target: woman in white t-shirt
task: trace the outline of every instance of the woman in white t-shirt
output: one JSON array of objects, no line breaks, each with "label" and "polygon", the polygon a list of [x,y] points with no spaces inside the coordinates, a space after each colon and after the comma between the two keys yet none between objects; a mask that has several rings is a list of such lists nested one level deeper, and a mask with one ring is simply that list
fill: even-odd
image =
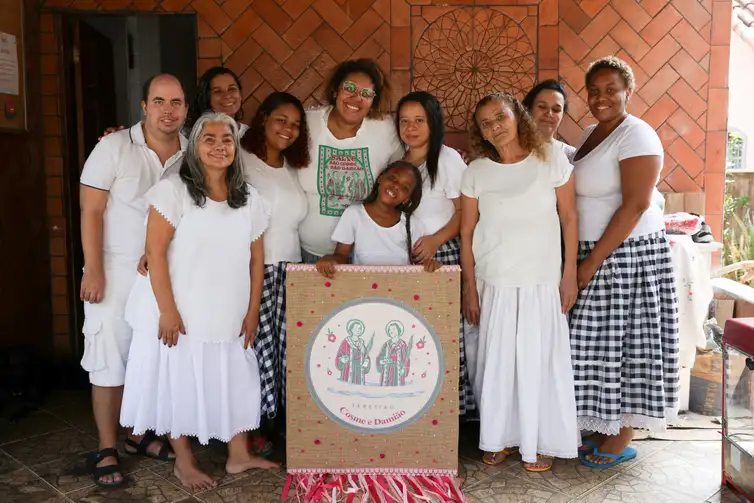
[{"label": "woman in white t-shirt", "polygon": [[[260,379],[262,387],[262,416],[271,419],[277,415],[279,398],[284,400],[285,348],[285,280],[287,264],[302,262],[298,228],[307,211],[306,199],[298,181],[296,170],[309,165],[309,136],[302,104],[295,96],[284,92],[273,92],[262,102],[241,141],[241,156],[245,178],[271,205],[270,222],[264,238],[265,268],[258,331],[254,344],[260,367]],[[260,454],[268,454],[273,446],[263,435],[252,437],[253,449]]]},{"label": "woman in white t-shirt", "polygon": [[[414,253],[419,261],[432,256],[443,265],[458,265],[460,260],[460,192],[462,175],[467,166],[460,154],[455,150],[443,144],[445,131],[443,111],[439,102],[432,94],[422,91],[414,91],[401,98],[397,106],[396,125],[399,136],[406,150],[404,159],[418,167],[422,177],[422,200],[412,216],[421,221],[427,234],[416,242]],[[467,411],[476,408],[466,366],[465,341],[462,322],[460,328],[460,356],[459,415],[465,415]]]},{"label": "woman in white t-shirt", "polygon": [[329,105],[307,111],[306,120],[311,135],[310,154],[311,164],[307,167],[297,171],[300,183],[307,197],[308,213],[299,228],[303,262],[314,263],[323,256],[333,253],[335,245],[331,237],[340,216],[349,205],[361,202],[371,191],[377,177],[390,161],[402,158],[403,151],[390,118],[385,114],[389,103],[387,78],[373,59],[347,60],[336,67],[325,88],[325,95]]},{"label": "woman in white t-shirt", "polygon": [[426,234],[420,221],[411,216],[422,200],[421,174],[414,165],[405,161],[395,161],[379,175],[372,190],[362,204],[355,204],[348,207],[339,221],[331,239],[337,243],[334,253],[323,257],[316,262],[317,270],[326,277],[331,278],[335,275],[335,266],[350,263],[368,265],[400,265],[423,264],[428,271],[434,271],[442,265],[431,257],[419,262],[412,251],[417,241]]},{"label": "woman in white t-shirt", "polygon": [[[508,93],[496,93],[483,98],[476,107],[471,130],[472,145],[478,158],[470,164],[463,176],[462,192],[461,259],[463,282],[463,309],[467,321],[478,327],[478,340],[467,343],[467,351],[476,350],[473,383],[481,420],[480,449],[485,452],[483,462],[492,465],[501,464],[512,450],[519,448],[526,471],[546,471],[552,467],[553,457],[576,458],[579,445],[568,329],[567,314],[577,295],[576,276],[577,225],[572,167],[561,147],[543,142],[530,116],[521,103]],[[561,223],[565,235],[566,251],[564,268],[561,262],[560,243]],[[470,331],[469,340],[477,338]]]},{"label": "woman in white t-shirt", "polygon": [[257,192],[245,182],[238,156],[239,144],[236,122],[226,115],[213,112],[202,116],[193,128],[180,173],[166,177],[144,195],[150,206],[147,228],[146,249],[149,260],[148,277],[137,278],[128,300],[125,316],[134,333],[130,348],[121,413],[121,424],[139,433],[151,430],[168,435],[176,456],[173,472],[184,486],[196,492],[214,487],[217,483],[198,467],[193,456],[189,436],[194,436],[205,446],[212,438],[228,443],[227,473],[236,474],[254,468],[275,468],[280,465],[249,454],[246,432],[258,427],[260,418],[259,371],[256,355],[250,349],[257,328],[263,275],[263,234],[267,228],[269,209]]},{"label": "woman in white t-shirt", "polygon": [[586,75],[589,108],[599,123],[586,129],[574,160],[579,228],[579,256],[578,279],[580,294],[570,317],[571,345],[580,429],[598,432],[581,449],[588,455],[581,461],[589,467],[607,468],[636,457],[636,450],[628,446],[633,437],[633,427],[661,431],[677,415],[679,382],[677,299],[675,293],[671,253],[666,237],[662,208],[653,202],[659,195],[656,189],[663,163],[663,146],[654,129],[643,121],[627,113],[626,107],[636,85],[630,65],[611,56],[591,63]]},{"label": "woman in white t-shirt", "polygon": [[539,83],[530,90],[522,101],[523,104],[531,114],[538,130],[546,142],[555,142],[560,144],[570,161],[572,161],[576,148],[554,138],[565,114],[568,110],[568,101],[566,91],[561,83],[553,79],[548,79]]}]

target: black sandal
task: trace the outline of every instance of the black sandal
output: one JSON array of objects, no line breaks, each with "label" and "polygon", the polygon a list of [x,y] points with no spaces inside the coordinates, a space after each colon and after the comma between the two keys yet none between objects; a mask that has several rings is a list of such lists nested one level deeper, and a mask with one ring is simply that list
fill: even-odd
[{"label": "black sandal", "polygon": [[[92,476],[96,485],[106,488],[116,488],[125,485],[127,481],[119,465],[119,456],[117,450],[114,448],[106,448],[97,452],[92,461]],[[117,482],[105,482],[101,480],[103,476],[118,474],[121,476],[121,480]],[[106,466],[98,467],[97,464],[108,457],[113,457],[117,460],[115,464]]]},{"label": "black sandal", "polygon": [[[176,458],[170,456],[173,452],[168,441],[160,439],[153,432],[149,431],[144,434],[144,435],[141,441],[138,443],[128,437],[125,442],[126,446],[135,449],[133,452],[126,449],[126,453],[130,455],[140,455],[152,459],[163,461],[172,461]],[[161,446],[159,452],[156,454],[148,451],[148,447],[155,441],[161,442]]]}]

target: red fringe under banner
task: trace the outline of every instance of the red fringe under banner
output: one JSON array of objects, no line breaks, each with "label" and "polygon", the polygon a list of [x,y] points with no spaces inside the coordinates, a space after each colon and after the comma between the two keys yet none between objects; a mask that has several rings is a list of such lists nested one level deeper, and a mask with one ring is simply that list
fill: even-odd
[{"label": "red fringe under banner", "polygon": [[457,485],[454,477],[445,475],[389,474],[305,474],[289,474],[281,495],[281,500],[286,501],[294,500],[298,503],[431,503],[464,503],[466,499]]}]

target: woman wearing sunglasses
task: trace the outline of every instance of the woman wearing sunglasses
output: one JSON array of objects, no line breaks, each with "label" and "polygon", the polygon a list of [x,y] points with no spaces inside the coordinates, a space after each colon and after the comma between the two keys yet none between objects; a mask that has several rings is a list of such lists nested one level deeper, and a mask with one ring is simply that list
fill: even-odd
[{"label": "woman wearing sunglasses", "polygon": [[389,106],[388,81],[376,62],[369,59],[347,60],[336,67],[326,86],[325,95],[328,105],[306,111],[306,122],[310,130],[310,165],[296,172],[307,198],[308,210],[307,216],[299,227],[303,262],[313,264],[321,257],[334,253],[335,245],[331,238],[338,220],[345,208],[354,203],[360,203],[370,192],[380,172],[392,161],[402,158],[403,150],[392,122],[386,111]]}]

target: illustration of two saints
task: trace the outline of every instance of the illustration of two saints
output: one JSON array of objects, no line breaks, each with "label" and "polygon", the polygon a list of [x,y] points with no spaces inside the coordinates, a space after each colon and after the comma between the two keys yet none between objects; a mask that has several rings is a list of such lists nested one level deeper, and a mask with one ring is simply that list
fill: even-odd
[{"label": "illustration of two saints", "polygon": [[[374,334],[367,344],[363,337],[366,330],[363,322],[357,319],[352,319],[346,325],[346,330],[349,334],[340,344],[336,358],[336,365],[341,374],[339,380],[348,383],[358,385],[366,385],[366,375],[371,371],[371,359],[369,355],[374,339]],[[388,387],[405,386],[407,376],[410,370],[410,355],[413,342],[413,335],[408,344],[401,338],[404,332],[403,324],[398,321],[390,321],[385,328],[388,339],[383,345],[376,360],[376,368],[380,375],[379,385]]]}]

